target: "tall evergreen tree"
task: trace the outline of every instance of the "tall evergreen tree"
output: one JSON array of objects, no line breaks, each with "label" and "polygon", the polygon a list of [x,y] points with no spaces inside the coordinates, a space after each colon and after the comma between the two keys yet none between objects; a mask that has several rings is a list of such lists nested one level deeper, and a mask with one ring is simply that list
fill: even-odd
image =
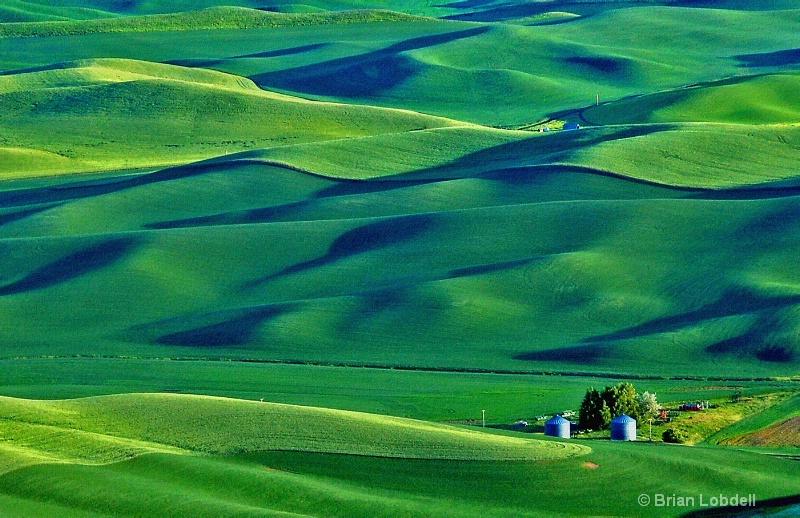
[{"label": "tall evergreen tree", "polygon": [[600,429],[602,426],[602,418],[600,412],[603,401],[599,392],[591,386],[586,393],[580,408],[579,415],[579,421],[578,425],[580,429]]}]

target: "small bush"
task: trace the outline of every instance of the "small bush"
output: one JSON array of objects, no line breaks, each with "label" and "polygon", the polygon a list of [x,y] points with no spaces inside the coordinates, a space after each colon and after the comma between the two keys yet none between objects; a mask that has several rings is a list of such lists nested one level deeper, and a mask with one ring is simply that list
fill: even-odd
[{"label": "small bush", "polygon": [[662,433],[662,440],[667,443],[675,443],[679,444],[687,442],[688,438],[687,433],[681,430],[677,429],[668,429]]}]

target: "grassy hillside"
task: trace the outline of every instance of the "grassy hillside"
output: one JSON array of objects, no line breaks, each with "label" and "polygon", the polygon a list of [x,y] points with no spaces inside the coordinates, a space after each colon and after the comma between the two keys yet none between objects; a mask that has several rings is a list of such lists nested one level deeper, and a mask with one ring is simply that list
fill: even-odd
[{"label": "grassy hillside", "polygon": [[373,10],[351,11],[340,13],[277,13],[252,9],[232,7],[214,7],[209,9],[171,14],[164,14],[124,17],[113,17],[85,20],[45,21],[0,25],[0,38],[71,36],[88,34],[175,31],[189,31],[223,29],[246,29],[270,27],[284,27],[335,24],[343,24],[414,20],[411,16],[384,10]]},{"label": "grassy hillside", "polygon": [[708,441],[714,444],[721,444],[735,446],[796,446],[796,436],[797,416],[800,415],[800,396],[796,395],[791,398],[760,413],[738,422],[734,425],[725,429],[711,437]]},{"label": "grassy hillside", "polygon": [[[797,11],[743,12],[739,11],[649,7],[618,10],[557,25],[529,26],[502,24],[478,24],[448,21],[395,21],[240,30],[182,30],[193,25],[180,23],[180,32],[127,32],[42,38],[0,38],[3,70],[16,70],[63,61],[111,56],[205,67],[249,77],[262,87],[310,98],[395,107],[490,125],[511,125],[535,122],[553,113],[590,106],[598,95],[606,101],[759,71],[747,64],[764,61],[746,56],[768,57],[793,48],[798,26]],[[230,11],[256,18],[290,20],[283,15],[250,11]],[[603,28],[609,26],[625,26],[627,36]],[[198,18],[203,12],[178,15]],[[122,24],[118,19],[95,23]],[[345,13],[334,16],[359,16]]]},{"label": "grassy hillside", "polygon": [[800,141],[800,125],[749,126],[727,125],[699,125],[683,124],[678,126],[658,126],[641,130],[633,129],[629,135],[573,150],[563,159],[563,163],[587,167],[632,178],[679,187],[726,188],[748,185],[766,184],[779,180],[795,177]]},{"label": "grassy hillside", "polygon": [[797,124],[800,120],[800,114],[794,95],[800,83],[800,74],[770,74],[727,80],[649,95],[606,104],[584,110],[580,115],[588,122],[601,125],[618,124],[682,122],[708,122],[746,124]]},{"label": "grassy hillside", "polygon": [[[214,72],[163,65],[112,59],[74,62],[48,70],[0,76],[0,104],[3,108],[0,124],[3,146],[0,151],[5,159],[0,167],[0,177],[9,177],[141,167],[167,163],[179,163],[254,147],[266,147],[290,143],[369,135],[456,124],[454,122],[404,111],[316,103],[262,91],[247,79]],[[42,129],[58,127],[65,131],[56,134]]]},{"label": "grassy hillside", "polygon": [[[763,453],[796,454],[800,352],[800,170],[800,107],[798,101],[800,10],[792,1],[462,1],[401,0],[389,6],[366,0],[240,1],[13,0],[0,6],[0,391],[0,509],[24,516],[676,516],[707,511],[703,504],[668,508],[640,504],[640,495],[703,497],[755,494],[762,511],[781,511],[798,502],[796,461]],[[587,388],[611,385],[629,379],[667,405],[741,395],[748,401],[680,419],[703,443],[693,447],[586,440],[557,441],[508,430],[509,424],[550,415],[577,409]],[[489,428],[470,429],[485,413]]]},{"label": "grassy hillside", "polygon": [[[597,94],[605,101],[744,73],[738,56],[748,53],[776,51],[791,48],[798,21],[797,11],[753,13],[648,7],[610,11],[600,15],[552,26],[484,25],[464,32],[461,37],[431,45],[394,45],[372,52],[321,61],[313,60],[278,70],[258,71],[259,62],[248,62],[246,74],[262,86],[321,98],[411,107],[416,110],[484,124],[513,124],[536,121],[550,113],[592,105]],[[604,29],[625,25],[625,32]],[[222,63],[221,70],[234,64]]]},{"label": "grassy hillside", "polygon": [[0,417],[3,421],[3,447],[0,453],[0,471],[6,472],[28,465],[42,463],[107,463],[147,453],[165,452],[179,454],[197,453],[222,454],[271,450],[320,452],[421,459],[496,460],[550,460],[588,453],[589,449],[582,446],[546,441],[536,441],[487,434],[419,421],[334,410],[207,397],[163,394],[136,394],[63,401],[35,401],[4,398],[0,400]]},{"label": "grassy hillside", "polygon": [[50,3],[20,0],[5,0],[0,8],[0,23],[13,23],[32,22],[51,21],[84,20],[110,16],[112,14],[98,9],[76,6],[54,6]]},{"label": "grassy hillside", "polygon": [[[480,418],[482,408],[489,424],[508,425],[521,419],[532,420],[538,416],[577,410],[587,388],[614,385],[620,380],[593,376],[514,375],[483,372],[432,372],[387,368],[369,369],[361,367],[218,361],[174,361],[163,359],[123,358],[29,358],[1,361],[4,374],[0,391],[13,397],[59,399],[133,392],[161,392],[207,394],[239,399],[260,400],[357,411],[435,421],[468,421]],[[642,379],[632,381],[638,390],[657,393],[659,402],[676,405],[689,401],[729,398],[737,390],[747,397],[793,389],[793,381],[718,381],[703,379]]]},{"label": "grassy hillside", "polygon": [[[6,355],[89,354],[149,356],[230,357],[436,367],[739,376],[789,375],[796,372],[796,274],[789,265],[797,249],[794,187],[702,192],[661,188],[573,169],[521,168],[440,180],[356,182],[317,177],[281,168],[236,160],[94,181],[65,182],[57,188],[18,188],[4,192],[3,247],[10,260],[0,272]],[[66,313],[56,310],[64,304],[74,309]]]},{"label": "grassy hillside", "polygon": [[[577,458],[542,462],[477,462],[416,460],[284,452],[240,456],[226,459],[183,456],[149,455],[111,466],[34,466],[0,477],[0,489],[7,499],[40,511],[57,505],[67,515],[91,512],[102,515],[139,516],[143,514],[215,516],[223,515],[266,516],[289,513],[331,516],[460,516],[478,514],[490,516],[571,516],[585,514],[588,505],[592,513],[621,516],[678,516],[693,509],[700,509],[697,497],[726,494],[735,486],[743,494],[757,493],[762,500],[788,495],[796,488],[797,476],[793,461],[754,454],[703,448],[653,447],[646,445],[615,445],[597,441],[591,453]],[[695,495],[695,507],[685,508],[641,507],[636,499],[643,493]],[[575,480],[581,481],[581,497],[563,498],[575,490]],[[619,478],[629,481],[619,488]],[[607,498],[612,487],[616,498]]]}]

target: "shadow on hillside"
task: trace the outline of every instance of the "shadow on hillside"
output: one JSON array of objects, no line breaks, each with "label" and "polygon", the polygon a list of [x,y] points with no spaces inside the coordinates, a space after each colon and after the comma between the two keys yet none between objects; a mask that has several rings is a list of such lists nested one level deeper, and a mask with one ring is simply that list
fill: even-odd
[{"label": "shadow on hillside", "polygon": [[739,67],[763,68],[761,67],[778,67],[785,66],[800,65],[800,47],[794,49],[790,49],[772,52],[749,54],[745,54],[734,56],[739,61]]},{"label": "shadow on hillside", "polygon": [[500,22],[540,15],[556,11],[564,11],[584,16],[592,15],[610,9],[619,8],[619,4],[613,3],[609,5],[605,2],[565,1],[535,2],[528,2],[516,4],[502,3],[492,6],[496,2],[472,1],[459,1],[446,4],[439,4],[434,7],[473,10],[473,12],[462,13],[445,16],[442,19],[472,22]]},{"label": "shadow on hillside", "polygon": [[628,80],[633,76],[634,72],[633,62],[625,58],[616,58],[597,56],[570,56],[561,60],[566,66],[574,69],[574,72],[584,77],[590,77],[596,80],[604,80],[621,81]]},{"label": "shadow on hillside", "polygon": [[255,288],[262,284],[278,278],[303,272],[328,265],[346,258],[402,243],[422,234],[432,228],[433,220],[429,215],[419,214],[395,217],[366,224],[346,232],[334,240],[324,256],[296,264],[268,276],[246,283],[242,288],[247,289]]},{"label": "shadow on hillside", "polygon": [[93,197],[142,186],[219,172],[231,172],[238,168],[255,164],[263,166],[263,162],[256,160],[237,160],[224,162],[214,161],[201,162],[163,169],[154,172],[121,177],[81,180],[50,187],[41,187],[0,192],[0,207],[11,207],[49,203],[62,202]]},{"label": "shadow on hillside", "polygon": [[[638,338],[670,332],[697,325],[703,322],[737,315],[750,314],[771,310],[776,310],[795,305],[800,303],[800,295],[766,297],[745,289],[730,289],[715,302],[706,305],[696,310],[651,320],[642,324],[618,331],[585,339],[583,343],[590,344],[604,343]],[[761,354],[760,359],[767,361],[791,361],[791,357],[782,359],[784,354],[779,351],[770,351],[765,349]],[[729,352],[738,342],[721,343],[711,347],[708,352]]]},{"label": "shadow on hillside", "polygon": [[767,322],[774,324],[770,319],[761,319],[763,320],[742,335],[707,346],[706,351],[713,354],[740,354],[751,353],[759,360],[772,363],[791,363],[796,359],[797,353],[793,344],[787,341],[782,341],[778,339],[770,338],[768,330],[762,329]]},{"label": "shadow on hillside", "polygon": [[[693,511],[682,515],[683,518],[717,518],[737,516],[755,518],[759,516],[768,516],[783,511],[779,516],[796,516],[800,515],[800,495],[795,495],[786,497],[776,498],[765,500],[756,500],[755,505],[751,507],[731,506],[712,508]],[[791,513],[793,509],[797,514]],[[749,495],[740,495],[746,497]]]},{"label": "shadow on hillside", "polygon": [[311,52],[327,47],[329,43],[318,43],[305,45],[255,53],[234,56],[230,56],[218,59],[182,59],[166,61],[162,63],[167,64],[192,68],[212,68],[216,66],[222,65],[225,61],[238,59],[261,58],[270,58],[281,57],[300,54]]},{"label": "shadow on hillside", "polygon": [[[768,184],[756,185],[757,186],[718,190],[709,190],[689,197],[694,199],[711,200],[755,200],[785,198],[800,197],[800,186],[778,186],[772,187]],[[787,220],[783,218],[782,222],[788,223],[794,220],[794,217]],[[796,214],[796,211],[792,211],[792,215]]]},{"label": "shadow on hillside", "polygon": [[254,75],[249,78],[262,87],[274,88],[315,95],[350,98],[374,97],[397,86],[418,73],[418,66],[414,60],[403,55],[404,52],[426,48],[480,35],[490,30],[490,27],[478,27],[455,32],[415,38],[400,42],[380,50],[356,56],[341,58],[306,66]]},{"label": "shadow on hillside", "polygon": [[402,181],[392,182],[346,181],[339,181],[312,194],[311,198],[287,203],[250,209],[225,212],[203,216],[151,223],[144,225],[145,228],[158,230],[178,228],[244,224],[253,224],[284,221],[293,221],[300,217],[307,211],[317,208],[323,200],[338,197],[349,197],[390,191],[436,182],[428,181],[406,182]]},{"label": "shadow on hillside", "polygon": [[608,345],[598,344],[586,344],[525,353],[514,356],[513,359],[518,360],[534,362],[561,362],[584,365],[595,365],[603,358],[609,357],[612,351],[612,347]]},{"label": "shadow on hillside", "polygon": [[83,249],[35,270],[21,279],[0,288],[0,296],[12,295],[42,289],[57,285],[101,269],[122,259],[132,251],[137,244],[137,239],[128,237],[107,240]]},{"label": "shadow on hillside", "polygon": [[[637,180],[592,169],[575,166],[560,166],[551,164],[569,158],[574,151],[612,141],[645,136],[674,129],[674,125],[664,124],[644,125],[610,129],[583,129],[576,131],[555,131],[548,134],[531,134],[531,138],[505,143],[465,155],[449,163],[386,178],[395,181],[400,180],[404,181],[455,178],[487,172],[491,163],[491,170],[544,166],[551,168],[566,167],[572,170],[581,169],[588,172],[621,178],[631,181]],[[373,181],[384,181],[378,178]]]},{"label": "shadow on hillside", "polygon": [[260,326],[267,322],[290,312],[295,309],[295,305],[289,304],[279,304],[261,307],[247,311],[242,314],[224,321],[209,325],[161,336],[155,342],[161,345],[166,345],[186,347],[215,347],[242,346],[248,344]]},{"label": "shadow on hillside", "polygon": [[197,217],[157,222],[144,225],[144,228],[158,230],[226,225],[254,224],[281,221],[293,221],[292,215],[302,211],[313,204],[309,200],[302,201],[292,202],[278,205],[245,210],[227,212]]},{"label": "shadow on hillside", "polygon": [[776,208],[756,218],[748,224],[743,226],[737,231],[736,238],[745,242],[754,240],[754,238],[762,238],[766,236],[771,236],[775,237],[792,235],[800,229],[800,199],[794,198],[787,198],[780,203]]},{"label": "shadow on hillside", "polygon": [[15,222],[54,208],[60,207],[63,203],[58,203],[39,207],[6,213],[0,215],[0,226],[1,226]]}]

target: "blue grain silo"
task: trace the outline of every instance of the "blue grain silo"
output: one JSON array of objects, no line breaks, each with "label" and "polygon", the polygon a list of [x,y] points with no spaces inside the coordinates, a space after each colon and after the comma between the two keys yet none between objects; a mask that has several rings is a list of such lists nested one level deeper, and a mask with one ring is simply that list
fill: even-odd
[{"label": "blue grain silo", "polygon": [[621,415],[613,419],[610,424],[611,434],[611,440],[620,441],[636,441],[636,420],[624,414]]},{"label": "blue grain silo", "polygon": [[559,415],[557,415],[545,422],[545,435],[548,436],[563,438],[570,438],[571,434],[571,422]]}]

